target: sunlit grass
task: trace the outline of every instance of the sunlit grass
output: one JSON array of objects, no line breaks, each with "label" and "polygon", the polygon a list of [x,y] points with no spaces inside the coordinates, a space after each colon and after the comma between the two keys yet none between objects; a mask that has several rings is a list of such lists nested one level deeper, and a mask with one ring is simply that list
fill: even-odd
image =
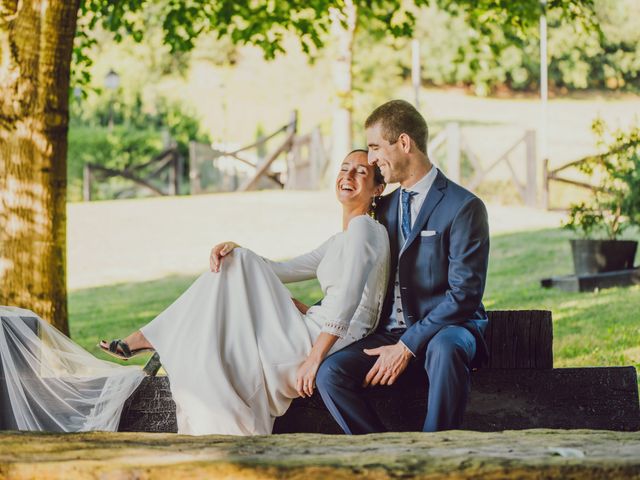
[{"label": "sunlit grass", "polygon": [[486,306],[491,309],[544,309],[552,311],[554,322],[554,363],[556,367],[579,366],[604,366],[633,365],[640,369],[640,353],[637,348],[640,343],[640,286],[607,289],[596,292],[572,293],[540,288],[540,278],[572,273],[572,258],[568,240],[573,234],[557,229],[498,236],[492,239],[489,277],[485,299]]},{"label": "sunlit grass", "polygon": [[[571,273],[572,263],[568,240],[570,233],[556,229],[495,236],[492,240],[489,275],[485,297],[487,309],[545,309],[553,311],[554,325],[554,362],[557,367],[597,365],[602,366],[633,365],[640,370],[640,286],[607,289],[591,293],[571,293],[540,288],[540,278]],[[143,325],[165,308],[196,278],[175,276],[149,282],[135,283],[81,290],[71,293],[69,302],[71,331],[74,340],[90,351],[102,356],[95,345],[100,338],[118,338]],[[290,285],[293,296],[308,304],[314,303],[321,295],[317,282],[310,281]],[[133,363],[144,363],[145,358],[141,358]]]}]

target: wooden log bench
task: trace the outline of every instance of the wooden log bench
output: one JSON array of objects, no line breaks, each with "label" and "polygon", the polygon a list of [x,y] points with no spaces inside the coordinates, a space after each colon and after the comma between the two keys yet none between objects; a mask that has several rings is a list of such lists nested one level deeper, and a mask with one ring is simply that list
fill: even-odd
[{"label": "wooden log bench", "polygon": [[[634,367],[553,368],[552,343],[552,320],[550,311],[489,311],[489,324],[486,336],[491,356],[487,364],[472,373],[472,387],[462,429],[482,431],[514,430],[536,428],[574,428],[632,431],[640,431],[640,411],[636,372]],[[416,431],[421,429],[426,410],[427,382],[425,373],[418,367],[404,373],[398,383],[391,387],[374,387],[366,393],[389,431]],[[119,431],[177,432],[175,405],[171,397],[168,378],[148,376],[124,406]],[[311,433],[341,433],[339,428],[326,409],[320,397],[316,392],[310,399],[295,399],[286,414],[275,421],[274,433],[306,432]]]}]

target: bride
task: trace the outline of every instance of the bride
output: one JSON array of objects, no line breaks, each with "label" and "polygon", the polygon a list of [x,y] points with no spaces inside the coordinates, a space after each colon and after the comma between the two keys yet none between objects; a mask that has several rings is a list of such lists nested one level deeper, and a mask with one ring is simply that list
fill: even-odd
[{"label": "bride", "polygon": [[[316,372],[325,356],[375,331],[385,293],[388,274],[389,246],[385,228],[368,215],[375,207],[375,197],[381,195],[385,185],[378,168],[368,165],[366,150],[355,150],[345,157],[335,183],[337,197],[343,208],[343,231],[334,235],[313,251],[285,262],[270,261],[229,241],[218,245],[211,250],[210,271],[203,274],[169,307],[149,323],[122,340],[100,343],[101,348],[115,356],[125,359],[147,350],[156,350],[169,377],[172,395],[177,407],[178,433],[195,435],[212,434],[254,435],[271,433],[275,417],[284,414],[294,397],[312,395]],[[140,383],[142,374],[139,368],[115,365],[97,360],[40,319],[41,326],[60,346],[38,345],[41,355],[31,355],[39,373],[47,369],[47,387],[36,388],[37,394],[16,393],[22,380],[12,367],[11,353],[21,338],[19,334],[6,335],[7,328],[0,329],[0,352],[12,410],[18,429],[76,431],[102,429],[115,431],[122,405]],[[292,298],[284,283],[317,278],[324,295],[321,304],[309,307]],[[5,321],[4,315],[2,325],[9,323],[14,331],[23,330],[24,325]],[[50,386],[56,372],[62,383],[53,390]]]}]

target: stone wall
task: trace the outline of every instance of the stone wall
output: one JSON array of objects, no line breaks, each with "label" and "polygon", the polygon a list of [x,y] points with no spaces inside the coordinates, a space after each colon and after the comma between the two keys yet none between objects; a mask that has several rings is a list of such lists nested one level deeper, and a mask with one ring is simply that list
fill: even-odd
[{"label": "stone wall", "polygon": [[501,478],[539,479],[546,478],[580,479],[603,479],[640,478],[640,433],[584,430],[529,430],[488,433],[461,431],[431,433],[391,433],[361,436],[299,434],[252,437],[217,436],[193,437],[171,434],[94,432],[82,434],[0,433],[0,479],[131,479],[240,478],[244,479],[275,478],[297,479],[412,478],[430,479]]}]

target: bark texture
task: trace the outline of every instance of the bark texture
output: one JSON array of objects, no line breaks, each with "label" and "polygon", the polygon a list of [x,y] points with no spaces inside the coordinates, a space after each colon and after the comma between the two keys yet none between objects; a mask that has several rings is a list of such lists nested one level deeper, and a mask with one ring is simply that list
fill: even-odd
[{"label": "bark texture", "polygon": [[79,0],[50,1],[44,0],[3,0],[0,4],[0,304],[13,305],[31,309],[62,331],[68,334],[66,279],[66,168],[70,66]]}]

